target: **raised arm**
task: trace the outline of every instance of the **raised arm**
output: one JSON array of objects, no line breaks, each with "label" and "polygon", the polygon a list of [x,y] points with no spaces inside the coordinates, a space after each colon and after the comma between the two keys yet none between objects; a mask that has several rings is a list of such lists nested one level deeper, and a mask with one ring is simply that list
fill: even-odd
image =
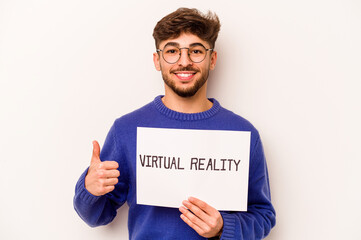
[{"label": "raised arm", "polygon": [[111,222],[116,215],[116,210],[126,201],[128,188],[121,171],[122,167],[118,165],[120,159],[114,137],[114,125],[108,135],[100,155],[100,148],[98,142],[94,141],[93,144],[93,152],[90,165],[86,171],[80,177],[76,185],[74,200],[73,201],[75,210],[78,214],[89,226],[94,227],[101,225],[105,225]]}]

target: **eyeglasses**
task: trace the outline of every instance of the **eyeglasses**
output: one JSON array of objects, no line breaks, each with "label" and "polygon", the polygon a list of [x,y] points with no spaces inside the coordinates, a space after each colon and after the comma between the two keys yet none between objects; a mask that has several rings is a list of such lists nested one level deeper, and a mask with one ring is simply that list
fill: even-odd
[{"label": "eyeglasses", "polygon": [[163,58],[167,63],[172,64],[177,63],[181,56],[181,51],[182,49],[186,49],[188,50],[187,54],[188,54],[190,60],[195,63],[199,63],[203,61],[204,60],[206,56],[208,51],[213,51],[213,49],[206,49],[203,45],[199,44],[187,48],[186,47],[180,48],[179,47],[172,45],[167,45],[162,49],[164,50],[158,49],[155,51],[159,52],[157,53],[162,52],[162,56]]}]

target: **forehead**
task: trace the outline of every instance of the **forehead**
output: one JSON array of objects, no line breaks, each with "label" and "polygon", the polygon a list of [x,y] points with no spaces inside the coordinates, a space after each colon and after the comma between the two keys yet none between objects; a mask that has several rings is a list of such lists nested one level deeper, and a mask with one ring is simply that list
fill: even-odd
[{"label": "forehead", "polygon": [[194,45],[195,43],[199,43],[206,47],[207,48],[209,48],[209,44],[205,41],[201,39],[196,35],[189,33],[182,33],[179,37],[175,38],[168,39],[160,42],[159,46],[161,50],[166,44],[170,43],[174,43],[174,45],[178,45],[180,47],[189,47],[190,45]]}]

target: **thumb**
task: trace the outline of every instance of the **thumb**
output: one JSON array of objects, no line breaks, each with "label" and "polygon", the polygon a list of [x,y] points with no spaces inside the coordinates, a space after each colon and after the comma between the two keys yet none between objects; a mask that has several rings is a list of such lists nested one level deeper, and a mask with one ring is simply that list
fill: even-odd
[{"label": "thumb", "polygon": [[93,151],[91,161],[91,163],[96,163],[101,162],[100,157],[100,148],[99,144],[95,139],[93,142]]}]

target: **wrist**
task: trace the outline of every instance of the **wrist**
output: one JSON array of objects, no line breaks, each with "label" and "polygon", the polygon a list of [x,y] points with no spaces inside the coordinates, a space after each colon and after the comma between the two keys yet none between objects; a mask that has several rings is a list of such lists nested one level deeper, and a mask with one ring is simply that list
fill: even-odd
[{"label": "wrist", "polygon": [[221,238],[222,233],[223,229],[223,226],[220,231],[216,234],[217,235],[208,239],[210,240],[220,240]]}]

